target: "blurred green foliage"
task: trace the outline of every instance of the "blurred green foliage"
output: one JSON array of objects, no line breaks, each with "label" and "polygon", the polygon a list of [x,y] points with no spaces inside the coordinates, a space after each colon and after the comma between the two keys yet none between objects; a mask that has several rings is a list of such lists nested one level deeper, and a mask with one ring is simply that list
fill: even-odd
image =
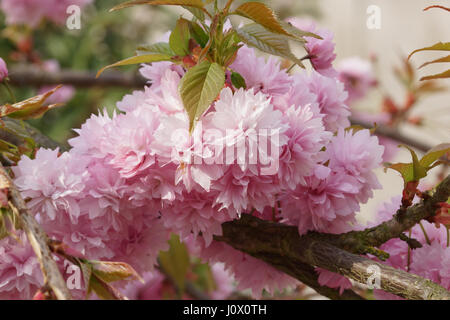
[{"label": "blurred green foliage", "polygon": [[[82,26],[80,30],[70,30],[63,26],[58,26],[45,22],[37,29],[31,31],[34,43],[34,49],[42,60],[54,59],[58,61],[62,69],[96,71],[106,65],[132,55],[136,47],[154,34],[155,25],[161,28],[169,28],[170,14],[166,8],[140,8],[141,19],[136,21],[130,17],[136,13],[131,10],[111,13],[107,12],[111,7],[123,1],[97,0],[92,4],[82,10]],[[80,126],[91,113],[97,113],[99,109],[105,108],[109,111],[113,110],[117,101],[121,99],[124,95],[132,90],[128,88],[95,88],[89,89],[77,88],[75,96],[63,107],[50,111],[42,118],[30,122],[52,138],[58,141],[63,141],[73,135],[72,129]],[[4,37],[6,28],[3,13],[0,12],[0,56],[4,58],[11,70],[17,61],[13,61],[12,56],[17,49],[12,41]],[[23,100],[37,93],[38,88],[13,88],[17,100]],[[0,103],[4,103],[7,96],[6,91],[0,91]],[[123,70],[128,71],[133,68],[137,72],[137,66]],[[160,11],[166,11],[163,15]],[[148,13],[148,19],[144,18]]]}]

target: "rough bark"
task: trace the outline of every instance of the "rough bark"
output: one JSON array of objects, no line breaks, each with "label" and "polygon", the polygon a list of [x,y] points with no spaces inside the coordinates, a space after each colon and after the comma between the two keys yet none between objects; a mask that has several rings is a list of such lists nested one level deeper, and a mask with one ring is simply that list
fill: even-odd
[{"label": "rough bark", "polygon": [[250,215],[245,214],[238,220],[227,222],[222,225],[224,235],[215,237],[215,240],[224,242],[236,249],[247,253],[268,263],[306,283],[304,278],[312,278],[311,269],[309,269],[310,274],[306,276],[307,270],[306,266],[318,267],[341,274],[366,285],[372,273],[368,267],[373,266],[378,267],[381,273],[381,289],[408,299],[450,299],[450,292],[434,282],[423,278],[368,259],[357,254],[372,253],[374,248],[393,238],[397,237],[423,219],[430,217],[434,214],[438,202],[446,201],[450,194],[450,175],[437,187],[435,194],[412,207],[408,208],[406,214],[397,214],[390,220],[375,227],[360,231],[336,235],[313,233],[309,233],[303,236],[299,235],[296,227],[262,220]]}]

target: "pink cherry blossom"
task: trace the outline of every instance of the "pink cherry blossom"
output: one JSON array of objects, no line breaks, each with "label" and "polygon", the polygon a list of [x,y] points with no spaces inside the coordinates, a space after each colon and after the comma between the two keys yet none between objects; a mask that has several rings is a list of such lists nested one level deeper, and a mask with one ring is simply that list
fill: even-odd
[{"label": "pink cherry blossom", "polygon": [[1,82],[6,78],[8,77],[8,71],[7,66],[4,60],[0,57],[0,82]]},{"label": "pink cherry blossom", "polygon": [[18,238],[17,240],[11,237],[7,237],[0,240],[0,299],[6,299],[10,300],[21,299],[30,299],[43,284],[43,279],[38,260],[28,241],[24,232],[20,231],[17,234]]},{"label": "pink cherry blossom", "polygon": [[291,288],[298,284],[297,280],[285,274],[264,262],[257,259],[242,252],[236,250],[224,243],[213,241],[211,245],[202,248],[200,256],[210,262],[221,262],[225,265],[225,270],[229,270],[233,274],[237,283],[237,290],[251,289],[252,293],[255,298],[261,298],[263,290],[273,295],[277,290],[281,291],[287,288]]},{"label": "pink cherry blossom", "polygon": [[262,92],[274,96],[286,93],[289,89],[292,80],[286,72],[287,71],[281,69],[279,61],[274,57],[265,58],[256,56],[256,51],[245,46],[238,51],[237,58],[230,68],[242,75],[246,83],[247,89],[253,89],[255,93]]},{"label": "pink cherry blossom", "polygon": [[309,90],[317,96],[317,102],[319,106],[320,113],[324,114],[324,120],[325,128],[329,131],[335,132],[340,128],[347,128],[350,124],[348,117],[350,116],[350,111],[345,102],[347,98],[347,94],[344,90],[343,84],[333,78],[328,78],[323,76],[316,72],[313,72],[309,79]]},{"label": "pink cherry blossom", "polygon": [[332,32],[324,28],[317,28],[317,27],[314,21],[293,18],[288,20],[292,25],[304,31],[311,32],[321,37],[322,39],[314,38],[316,37],[305,37],[306,42],[306,49],[311,58],[311,63],[316,71],[325,76],[330,77],[336,77],[337,73],[332,65],[337,55],[334,53],[335,45],[333,41],[334,36]]},{"label": "pink cherry blossom", "polygon": [[338,75],[338,79],[345,84],[345,89],[348,93],[348,97],[346,103],[349,104],[365,97],[371,88],[375,87],[377,82],[372,69],[371,63],[358,57],[352,57],[340,61],[337,67]]}]

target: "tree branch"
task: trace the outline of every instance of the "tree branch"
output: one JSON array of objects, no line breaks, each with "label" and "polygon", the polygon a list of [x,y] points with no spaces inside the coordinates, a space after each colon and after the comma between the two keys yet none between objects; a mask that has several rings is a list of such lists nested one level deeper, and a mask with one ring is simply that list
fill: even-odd
[{"label": "tree branch", "polygon": [[336,289],[330,288],[326,286],[321,286],[318,281],[318,275],[312,266],[297,260],[293,260],[282,255],[262,253],[259,253],[253,256],[270,264],[277,269],[287,274],[300,281],[304,284],[315,290],[318,293],[333,300],[365,300],[363,298],[351,290],[344,290],[342,294]]},{"label": "tree branch", "polygon": [[375,266],[379,268],[381,276],[381,289],[408,299],[450,299],[450,293],[441,286],[419,276],[408,273],[354,254],[341,249],[328,242],[307,235],[300,237],[295,227],[290,227],[285,225],[262,220],[248,215],[242,215],[241,220],[223,223],[223,235],[215,237],[215,240],[224,242],[236,249],[251,255],[270,264],[302,281],[308,279],[311,275],[303,277],[301,272],[297,273],[295,266],[305,264],[338,273],[361,283],[366,284],[372,273],[368,267]]},{"label": "tree branch", "polygon": [[333,271],[365,284],[371,273],[366,270],[368,266],[378,266],[381,271],[381,289],[408,299],[450,299],[450,293],[442,287],[424,278],[387,266],[357,255],[367,253],[367,249],[373,246],[378,246],[391,239],[397,237],[420,221],[433,215],[438,202],[446,201],[450,194],[450,175],[437,188],[435,194],[416,205],[407,209],[407,213],[400,217],[398,213],[391,220],[369,229],[339,235],[323,234],[313,232],[299,237],[297,227],[262,220],[249,215],[242,215],[241,219],[222,224],[223,235],[215,237],[215,240],[224,242],[238,250],[245,252],[270,264],[304,282],[303,270],[295,272],[295,264],[304,264]]},{"label": "tree branch", "polygon": [[16,86],[25,86],[40,87],[46,85],[57,85],[62,84],[85,88],[94,87],[113,87],[136,88],[142,88],[147,84],[147,80],[138,75],[121,73],[116,71],[108,71],[97,79],[95,73],[80,71],[65,70],[55,73],[46,72],[40,69],[27,66],[23,66],[21,67],[16,67],[10,71],[9,77],[12,84]]},{"label": "tree branch", "polygon": [[53,149],[59,148],[61,151],[65,151],[69,149],[69,146],[66,144],[60,144],[51,139],[32,126],[25,122],[6,117],[2,117],[0,123],[0,139],[4,140],[17,146],[22,145],[25,141],[25,137],[30,137],[34,139],[38,146]]},{"label": "tree branch", "polygon": [[439,202],[446,202],[450,195],[450,174],[439,184],[433,196],[428,197],[417,204],[407,209],[406,214],[398,211],[391,220],[385,222],[375,227],[360,231],[355,231],[336,236],[330,235],[338,246],[346,250],[350,250],[354,253],[364,253],[364,248],[370,246],[377,247],[391,239],[400,237],[402,233],[408,230],[422,220],[433,216],[437,208]]},{"label": "tree branch", "polygon": [[[386,126],[376,126],[375,134],[386,137],[399,142],[410,146],[420,151],[425,152],[429,151],[432,147],[402,134],[396,129],[390,128]],[[358,125],[365,128],[370,129],[374,127],[374,125],[370,123],[352,118],[350,118],[352,125]]]},{"label": "tree branch", "polygon": [[21,220],[22,226],[35,253],[40,263],[44,278],[44,282],[52,289],[56,297],[60,300],[71,300],[71,295],[61,274],[56,263],[52,258],[52,254],[48,246],[48,238],[46,234],[39,225],[34,218],[29,212],[25,202],[6,171],[2,164],[0,162],[0,178],[4,187],[8,189],[12,205],[10,207]]}]

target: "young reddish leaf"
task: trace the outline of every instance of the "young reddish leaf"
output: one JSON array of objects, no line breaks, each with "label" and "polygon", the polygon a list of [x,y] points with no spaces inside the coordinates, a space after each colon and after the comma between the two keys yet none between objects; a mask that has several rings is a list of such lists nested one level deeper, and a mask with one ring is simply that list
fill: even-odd
[{"label": "young reddish leaf", "polygon": [[440,42],[434,45],[429,47],[425,47],[420,49],[414,50],[408,57],[408,61],[411,57],[411,56],[418,52],[425,51],[450,51],[450,42],[444,42],[446,43]]},{"label": "young reddish leaf", "polygon": [[450,227],[450,204],[447,202],[440,202],[442,203],[438,203],[439,207],[436,211],[435,215],[432,219],[433,222],[440,224],[442,224],[448,228]]},{"label": "young reddish leaf", "polygon": [[49,109],[60,105],[57,104],[48,106],[44,106],[45,101],[60,88],[63,86],[60,85],[49,91],[31,98],[25,100],[11,105],[9,104],[0,106],[0,117],[9,116],[16,119],[27,119],[39,116],[46,112]]},{"label": "young reddish leaf", "polygon": [[173,280],[175,284],[182,293],[185,287],[185,279],[189,269],[190,265],[189,253],[185,245],[180,241],[178,236],[173,235],[169,241],[170,247],[169,251],[161,252],[159,258],[160,265],[164,272]]},{"label": "young reddish leaf", "polygon": [[438,63],[443,63],[450,62],[450,55],[449,55],[445,57],[444,57],[431,61],[425,63],[420,66],[419,69],[431,64]]},{"label": "young reddish leaf", "polygon": [[89,263],[92,268],[92,273],[102,280],[106,282],[111,282],[123,280],[139,280],[143,283],[143,280],[135,270],[129,265],[125,263],[121,262],[98,261],[94,261],[90,260]]},{"label": "young reddish leaf", "polygon": [[189,48],[190,30],[189,26],[190,22],[186,19],[180,18],[177,22],[175,27],[170,36],[169,41],[170,46],[173,51],[177,55],[181,57],[185,56],[189,54]]},{"label": "young reddish leaf", "polygon": [[450,69],[442,73],[429,76],[422,77],[420,80],[421,81],[430,80],[439,79],[450,78]]},{"label": "young reddish leaf", "polygon": [[432,8],[437,8],[442,9],[448,11],[450,11],[450,8],[439,5],[433,5],[428,7],[427,6],[424,10],[423,8],[423,11],[426,11]]},{"label": "young reddish leaf", "polygon": [[289,36],[293,36],[285,30],[280,23],[272,9],[271,9],[264,4],[259,2],[246,2],[238,7],[234,13],[235,14],[248,18],[261,25],[267,29],[273,32]]},{"label": "young reddish leaf", "polygon": [[141,0],[135,1],[137,0],[133,1],[129,1],[118,5],[109,10],[110,12],[130,7],[137,5],[141,5],[145,4],[152,5],[175,5],[186,6],[190,7],[203,8],[204,7],[204,3],[200,0]]},{"label": "young reddish leaf", "polygon": [[180,85],[180,93],[184,106],[188,114],[190,122],[190,130],[194,129],[194,124],[203,114],[214,101],[224,86],[225,82],[225,73],[221,66],[216,63],[205,61],[188,70],[182,79]]},{"label": "young reddish leaf", "polygon": [[172,56],[167,54],[145,54],[143,55],[139,55],[125,59],[110,65],[106,66],[99,70],[96,76],[98,78],[105,70],[113,67],[138,64],[144,63],[148,63],[162,61],[168,61],[172,59]]}]

